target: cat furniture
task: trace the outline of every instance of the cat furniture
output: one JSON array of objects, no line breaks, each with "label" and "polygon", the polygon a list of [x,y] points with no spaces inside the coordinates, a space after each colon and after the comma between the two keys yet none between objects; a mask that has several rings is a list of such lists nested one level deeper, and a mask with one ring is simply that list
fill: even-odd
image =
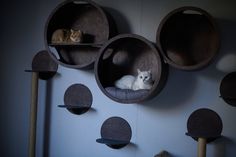
[{"label": "cat furniture", "polygon": [[197,155],[198,153],[198,157],[206,157],[206,144],[215,140],[221,137],[221,133],[223,128],[223,124],[221,119],[219,115],[214,111],[206,108],[200,108],[202,109],[195,110],[189,117],[187,123],[187,127],[188,133],[187,131],[186,135],[190,136],[195,140],[198,142],[198,150]]},{"label": "cat furniture", "polygon": [[[94,63],[97,56],[100,48],[104,43],[106,41],[116,33],[115,25],[110,15],[107,14],[100,6],[93,2],[89,0],[68,0],[61,3],[52,11],[47,20],[45,25],[44,36],[44,40],[46,48],[50,54],[51,57],[58,63],[64,66],[71,68],[84,69],[88,69],[93,68]],[[53,34],[57,29],[62,29],[71,30],[69,29],[77,30],[81,30],[83,33],[83,41],[80,43],[52,43],[51,40]]]},{"label": "cat furniture", "polygon": [[234,107],[236,106],[236,81],[235,83],[236,77],[236,72],[232,72],[228,74],[222,79],[220,86],[220,97],[228,104]]},{"label": "cat furniture", "polygon": [[[111,99],[118,102],[123,103],[139,103],[151,98],[160,92],[164,86],[167,78],[168,70],[167,65],[163,63],[162,59],[157,50],[155,46],[145,38],[138,35],[132,34],[121,34],[114,37],[107,42],[101,49],[97,59],[95,63],[95,75],[96,81],[99,87],[104,94]],[[140,71],[151,70],[152,76],[154,83],[150,90],[141,90],[135,91],[122,89],[118,89],[114,87],[114,82],[122,76],[127,74],[132,75],[137,75],[137,69],[140,69]]]},{"label": "cat furniture", "polygon": [[38,78],[42,79],[43,80],[47,80],[51,78],[57,73],[58,65],[54,60],[53,61],[49,55],[48,51],[44,50],[40,50],[33,58],[32,63],[32,69],[30,70],[24,70],[27,72],[38,73]]},{"label": "cat furniture", "polygon": [[93,99],[92,94],[88,87],[82,84],[74,84],[70,86],[66,89],[64,96],[64,101],[65,105],[57,105],[60,107],[65,108],[69,111],[74,114],[80,115],[88,111],[91,107]]},{"label": "cat furniture", "polygon": [[101,133],[101,138],[96,139],[96,142],[103,144],[105,144],[109,147],[115,149],[119,149],[124,147],[129,144],[132,136],[132,131],[130,126],[128,122],[124,119],[120,117],[110,117],[103,122],[100,133]]},{"label": "cat furniture", "polygon": [[36,129],[37,123],[37,113],[38,93],[38,81],[39,79],[46,80],[50,79],[57,73],[58,65],[55,61],[51,59],[51,58],[46,50],[41,50],[43,51],[39,51],[34,57],[32,61],[32,69],[30,70],[25,70],[26,72],[30,72],[32,73],[31,86],[31,92],[30,111],[30,120],[29,139],[29,157],[33,157],[37,154],[35,154],[36,150],[36,133],[37,127]]},{"label": "cat furniture", "polygon": [[219,35],[216,24],[212,16],[207,12],[200,8],[187,6],[175,9],[166,15],[162,20],[159,25],[156,36],[156,42],[165,61],[172,66],[179,69],[188,71],[200,69],[208,65],[217,53],[220,43],[219,39]]}]

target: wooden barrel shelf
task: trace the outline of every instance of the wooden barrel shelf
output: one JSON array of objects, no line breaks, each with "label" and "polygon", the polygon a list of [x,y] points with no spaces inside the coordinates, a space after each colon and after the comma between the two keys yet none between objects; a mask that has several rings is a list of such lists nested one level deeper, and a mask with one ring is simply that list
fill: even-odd
[{"label": "wooden barrel shelf", "polygon": [[[100,52],[95,64],[95,75],[97,83],[102,92],[111,99],[118,102],[123,103],[139,103],[151,98],[157,95],[161,91],[165,84],[168,74],[168,65],[164,64],[160,55],[158,51],[154,45],[149,41],[143,37],[138,35],[132,34],[121,34],[114,37],[107,42],[100,50]],[[125,75],[137,75],[137,69],[139,69],[142,71],[151,70],[152,76],[154,83],[151,89],[147,91],[141,90],[137,91],[121,90],[118,89],[112,90],[114,86],[114,82],[122,76]]]},{"label": "wooden barrel shelf", "polygon": [[[88,0],[66,0],[58,5],[51,13],[48,18],[45,26],[44,35],[45,46],[50,53],[52,58],[57,62],[62,65],[66,67],[80,69],[92,69],[100,48],[106,41],[116,33],[116,28],[111,16],[106,13],[101,7],[92,1]],[[52,40],[53,33],[59,29],[64,29],[68,30],[72,29],[75,30],[81,30],[83,33],[83,41],[76,43],[53,43]]]},{"label": "wooden barrel shelf", "polygon": [[164,58],[167,63],[176,68],[189,71],[192,70],[197,70],[207,66],[214,57],[217,54],[220,42],[219,37],[218,29],[214,20],[212,16],[207,12],[200,8],[188,6],[184,7],[178,8],[172,11],[164,17],[159,26],[157,32],[156,41],[158,46],[160,47],[160,51]]}]

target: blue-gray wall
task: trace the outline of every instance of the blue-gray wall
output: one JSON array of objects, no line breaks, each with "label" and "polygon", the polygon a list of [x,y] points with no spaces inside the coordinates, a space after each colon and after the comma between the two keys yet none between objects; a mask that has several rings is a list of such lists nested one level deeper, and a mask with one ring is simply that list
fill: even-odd
[{"label": "blue-gray wall", "polygon": [[[82,71],[59,66],[58,75],[50,82],[40,81],[39,88],[39,97],[37,141],[37,157],[90,157],[94,156],[101,157],[109,156],[116,157],[152,157],[161,150],[168,150],[173,157],[195,157],[197,150],[197,143],[191,138],[185,135],[187,119],[194,110],[204,107],[216,111],[222,118],[224,127],[222,133],[224,137],[212,143],[207,145],[207,157],[235,157],[236,153],[236,108],[227,105],[219,96],[219,86],[222,78],[227,74],[217,69],[217,64],[224,56],[229,54],[236,55],[236,3],[232,0],[152,0],[94,0],[99,4],[106,7],[114,17],[121,33],[133,33],[141,35],[154,42],[158,25],[161,19],[169,12],[178,7],[188,5],[200,7],[214,16],[219,26],[221,35],[221,46],[219,54],[213,63],[205,69],[194,72],[186,72],[170,68],[170,73],[168,81],[163,91],[152,100],[142,104],[119,104],[109,99],[101,92],[96,83],[93,71]],[[61,0],[19,1],[14,0],[1,2],[1,24],[0,35],[1,43],[0,70],[1,75],[0,87],[1,91],[0,98],[0,157],[27,157],[28,141],[30,89],[31,74],[23,71],[30,68],[32,58],[38,51],[45,49],[43,35],[45,22],[50,12]],[[132,135],[131,144],[118,151],[101,144],[96,143],[95,140],[100,137],[100,128],[104,120],[112,116],[121,116],[129,122],[132,128]],[[93,95],[93,110],[80,116],[74,115],[64,109],[58,108],[57,105],[63,104],[64,91],[73,83],[82,83],[89,87]]]}]

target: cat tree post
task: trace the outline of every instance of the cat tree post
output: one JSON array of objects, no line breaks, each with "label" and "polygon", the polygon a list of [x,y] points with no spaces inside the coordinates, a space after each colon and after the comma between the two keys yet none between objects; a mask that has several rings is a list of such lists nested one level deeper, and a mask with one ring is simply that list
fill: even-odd
[{"label": "cat tree post", "polygon": [[206,157],[206,142],[207,142],[206,138],[200,138],[202,137],[198,138],[198,157]]},{"label": "cat tree post", "polygon": [[38,91],[38,83],[39,73],[37,72],[32,72],[31,89],[31,98],[30,115],[30,125],[29,142],[29,157],[34,157],[35,155],[36,136],[36,129],[37,115]]},{"label": "cat tree post", "polygon": [[32,70],[25,70],[25,72],[29,72],[32,73],[31,86],[31,92],[30,111],[30,115],[29,134],[29,149],[28,156],[31,157],[35,157],[36,155],[36,143],[37,117],[38,89],[38,85],[39,79],[46,80],[50,79],[51,78],[57,73],[58,65],[52,60],[47,51],[43,50],[41,51],[39,51],[34,57],[32,63]]}]

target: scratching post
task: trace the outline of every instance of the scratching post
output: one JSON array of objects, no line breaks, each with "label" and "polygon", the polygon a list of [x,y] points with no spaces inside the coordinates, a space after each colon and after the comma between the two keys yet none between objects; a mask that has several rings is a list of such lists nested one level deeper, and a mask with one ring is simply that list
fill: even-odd
[{"label": "scratching post", "polygon": [[30,118],[30,123],[29,140],[29,157],[34,157],[35,155],[36,136],[36,128],[37,116],[37,112],[38,94],[38,80],[39,76],[38,72],[32,72],[31,89],[31,95]]},{"label": "scratching post", "polygon": [[206,157],[206,138],[200,138],[202,137],[198,138],[198,157]]},{"label": "scratching post", "polygon": [[39,79],[46,80],[50,79],[51,78],[56,74],[58,67],[57,63],[54,62],[49,55],[47,51],[43,50],[42,50],[35,55],[32,62],[32,70],[25,70],[26,72],[30,72],[32,73],[31,88],[31,92],[30,111],[30,115],[29,134],[29,157],[35,157],[36,155],[36,133],[37,127],[36,129],[37,123],[37,113],[38,93],[38,85]]}]

